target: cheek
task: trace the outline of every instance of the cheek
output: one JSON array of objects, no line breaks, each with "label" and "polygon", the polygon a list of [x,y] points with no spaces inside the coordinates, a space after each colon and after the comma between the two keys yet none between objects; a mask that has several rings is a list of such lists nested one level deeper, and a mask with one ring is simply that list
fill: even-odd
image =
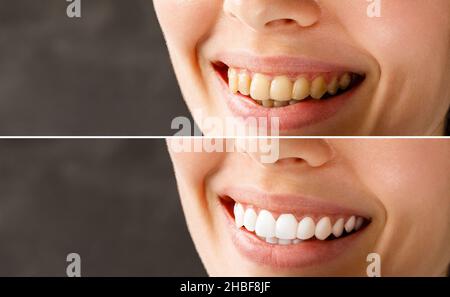
[{"label": "cheek", "polygon": [[[388,217],[395,218],[403,217],[407,221],[416,221],[420,216],[432,222],[434,218],[439,221],[444,216],[448,216],[450,198],[448,194],[450,190],[450,149],[449,142],[445,140],[394,140],[380,141],[374,140],[365,142],[364,144],[355,146],[359,148],[359,153],[352,150],[353,156],[359,156],[354,159],[353,166],[358,176],[363,182],[376,195],[387,211]],[[433,214],[442,214],[442,216]]]},{"label": "cheek", "polygon": [[448,87],[450,80],[450,17],[450,1],[446,0],[427,1],[419,0],[404,1],[399,0],[381,1],[381,18],[369,18],[366,13],[368,2],[362,3],[354,9],[336,7],[339,17],[351,37],[377,61],[381,70],[380,93],[387,99],[374,101],[374,110],[378,109],[391,114],[400,123],[411,121],[418,124],[423,121],[429,123],[442,119],[450,102],[450,94]]},{"label": "cheek", "polygon": [[171,157],[177,178],[178,185],[190,191],[202,191],[207,177],[218,168],[223,161],[225,154],[219,153],[210,153],[204,152],[203,143],[201,139],[177,139],[175,138],[167,140],[168,149]]},{"label": "cheek", "polygon": [[[345,11],[339,9],[342,21],[346,24],[348,31],[366,48],[373,54],[380,55],[383,59],[387,59],[391,62],[400,61],[410,64],[414,64],[420,61],[426,61],[425,57],[435,59],[437,54],[440,57],[449,52],[450,38],[450,2],[447,0],[435,0],[431,1],[415,0],[410,1],[396,0],[390,1],[381,1],[381,17],[369,18],[366,13],[367,4],[360,7],[353,13],[349,13],[348,6]],[[444,56],[448,59],[448,54]]]},{"label": "cheek", "polygon": [[218,15],[221,10],[221,0],[154,0],[154,5],[167,42],[170,45],[182,46],[188,49],[193,49],[200,40],[211,31]]}]

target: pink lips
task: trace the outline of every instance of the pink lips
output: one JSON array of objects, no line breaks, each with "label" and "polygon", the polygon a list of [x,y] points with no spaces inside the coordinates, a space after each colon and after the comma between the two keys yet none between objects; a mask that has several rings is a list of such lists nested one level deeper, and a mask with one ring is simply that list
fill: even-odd
[{"label": "pink lips", "polygon": [[[249,98],[238,94],[234,94],[229,91],[228,85],[220,73],[217,73],[218,83],[218,87],[221,91],[232,114],[236,117],[240,117],[245,119],[252,118],[266,118],[270,123],[270,119],[274,117],[279,119],[280,127],[280,131],[297,130],[324,121],[330,118],[341,110],[355,92],[356,87],[338,96],[324,100],[309,100],[296,104],[280,108],[266,108],[257,104]],[[229,53],[219,55],[220,61],[230,67],[241,68],[256,72],[277,75],[295,75],[301,73],[315,73],[346,72],[361,73],[361,71],[342,66],[304,58],[280,57],[256,57],[244,54],[234,54]]]}]

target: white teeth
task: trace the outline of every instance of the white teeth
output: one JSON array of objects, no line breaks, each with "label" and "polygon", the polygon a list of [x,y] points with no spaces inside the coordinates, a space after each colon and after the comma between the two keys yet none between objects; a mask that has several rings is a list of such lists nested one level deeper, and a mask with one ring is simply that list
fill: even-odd
[{"label": "white teeth", "polygon": [[255,230],[255,226],[257,218],[257,215],[254,209],[250,208],[245,211],[244,220],[244,226],[247,230],[252,232]]},{"label": "white teeth", "polygon": [[271,84],[270,91],[270,98],[277,101],[290,101],[292,96],[293,84],[289,78],[285,76],[279,76],[274,79],[273,79]]},{"label": "white teeth", "polygon": [[278,239],[278,244],[283,245],[288,245],[292,244],[292,240],[284,239]]},{"label": "white teeth", "polygon": [[244,214],[245,212],[243,207],[240,203],[236,203],[234,207],[234,214],[236,226],[237,228],[241,228],[244,224]]},{"label": "white teeth", "polygon": [[351,232],[354,229],[355,225],[355,216],[353,216],[349,218],[345,224],[345,229],[347,233]]},{"label": "white teeth", "polygon": [[302,219],[298,225],[297,234],[297,238],[302,239],[300,240],[305,240],[309,239],[313,237],[315,233],[315,224],[312,218],[308,217],[306,217]]},{"label": "white teeth", "polygon": [[251,84],[250,93],[251,98],[262,101],[262,100],[266,100],[270,99],[270,78],[264,75],[260,74],[255,74],[253,77]]},{"label": "white teeth", "polygon": [[325,240],[332,234],[337,238],[341,237],[345,230],[348,233],[359,230],[364,225],[364,218],[357,216],[352,216],[347,219],[341,218],[337,219],[333,226],[330,217],[324,216],[316,223],[311,217],[305,216],[299,222],[294,214],[280,214],[277,219],[271,212],[261,209],[258,215],[255,209],[251,206],[247,208],[239,203],[235,203],[233,211],[236,227],[240,229],[243,225],[249,231],[255,233],[258,238],[272,244],[284,245],[297,244],[314,237],[318,240]]},{"label": "white teeth", "polygon": [[332,232],[335,237],[340,237],[342,235],[344,228],[344,220],[345,219],[341,218],[337,220],[333,226],[332,231]]},{"label": "white teeth", "polygon": [[276,222],[276,237],[280,239],[291,240],[296,238],[297,230],[298,223],[294,215],[290,214],[283,214],[281,215],[280,215]]},{"label": "white teeth", "polygon": [[362,217],[358,217],[356,220],[355,226],[355,230],[358,231],[362,226],[364,221]]},{"label": "white teeth", "polygon": [[332,226],[331,221],[329,217],[324,217],[320,219],[316,226],[315,235],[316,238],[320,240],[325,240],[332,232]]},{"label": "white teeth", "polygon": [[269,237],[275,237],[275,226],[276,222],[271,213],[265,210],[261,210],[257,218],[255,228],[255,232],[258,236]]},{"label": "white teeth", "polygon": [[250,89],[251,79],[249,74],[245,72],[241,72],[238,76],[238,84],[239,92],[243,95],[248,96],[250,93]]},{"label": "white teeth", "polygon": [[271,238],[266,238],[266,242],[272,244],[276,244],[278,243],[278,239],[275,237],[269,237]]},{"label": "white teeth", "polygon": [[241,93],[242,95],[249,96],[259,104],[269,108],[274,107],[282,107],[299,103],[300,101],[311,98],[316,99],[321,99],[327,93],[332,96],[338,94],[339,90],[346,90],[351,84],[353,77],[351,73],[345,73],[339,77],[337,74],[333,76],[329,75],[328,83],[324,75],[319,75],[311,81],[304,76],[300,76],[296,79],[292,80],[286,76],[279,76],[273,77],[259,73],[252,74],[248,71],[229,68],[228,73],[229,88],[232,93]]}]

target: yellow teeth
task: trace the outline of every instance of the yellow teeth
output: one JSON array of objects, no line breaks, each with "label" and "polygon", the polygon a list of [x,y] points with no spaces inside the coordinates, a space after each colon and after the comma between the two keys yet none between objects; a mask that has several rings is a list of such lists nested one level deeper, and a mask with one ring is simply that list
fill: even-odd
[{"label": "yellow teeth", "polygon": [[250,95],[250,91],[251,79],[249,74],[245,72],[241,72],[238,76],[238,89],[241,94],[246,96]]},{"label": "yellow teeth", "polygon": [[295,83],[294,82],[292,97],[295,100],[302,100],[310,96],[310,85],[309,81],[305,78],[300,78],[298,79],[297,79]]},{"label": "yellow teeth", "polygon": [[350,74],[346,73],[341,77],[339,81],[339,85],[342,90],[344,90],[348,88],[351,82],[351,78]]},{"label": "yellow teeth", "polygon": [[272,77],[258,73],[252,75],[248,71],[229,68],[228,73],[229,91],[235,94],[239,93],[246,96],[249,96],[259,104],[265,107],[281,107],[295,104],[303,100],[311,98],[316,99],[322,99],[326,94],[333,96],[349,88],[352,82],[352,76],[349,72],[339,76],[333,76],[328,82],[324,76],[320,75],[309,81],[306,77],[302,76],[293,81],[287,76],[280,76]]},{"label": "yellow teeth", "polygon": [[250,95],[253,99],[262,101],[270,99],[270,78],[264,75],[260,74],[255,74],[251,82]]},{"label": "yellow teeth", "polygon": [[235,94],[237,93],[239,89],[238,78],[238,73],[236,69],[230,68],[229,68],[228,72],[229,88],[231,92]]},{"label": "yellow teeth", "polygon": [[311,86],[311,97],[315,99],[319,99],[323,97],[326,94],[327,90],[327,85],[325,80],[322,76],[318,76],[320,77],[315,78]]},{"label": "yellow teeth", "polygon": [[266,107],[273,107],[274,105],[274,101],[272,100],[263,100],[262,103],[263,106]]},{"label": "yellow teeth", "polygon": [[339,83],[338,78],[339,77],[335,76],[328,85],[328,89],[327,87],[328,93],[331,95],[336,95],[339,89]]},{"label": "yellow teeth", "polygon": [[283,107],[289,105],[289,101],[274,101],[274,107]]},{"label": "yellow teeth", "polygon": [[284,76],[278,76],[273,79],[271,85],[270,91],[270,95],[271,99],[278,101],[290,101],[292,97],[293,84],[289,78]]}]

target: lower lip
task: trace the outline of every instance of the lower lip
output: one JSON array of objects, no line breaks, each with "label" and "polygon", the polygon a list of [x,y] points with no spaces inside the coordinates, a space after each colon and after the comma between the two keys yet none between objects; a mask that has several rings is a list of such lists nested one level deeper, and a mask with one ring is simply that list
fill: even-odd
[{"label": "lower lip", "polygon": [[249,260],[255,263],[276,268],[303,268],[311,266],[324,264],[336,259],[353,245],[354,241],[358,239],[364,230],[362,229],[343,238],[325,241],[315,240],[302,242],[298,244],[284,245],[276,245],[267,243],[259,239],[255,234],[242,229],[237,229],[234,222],[234,218],[230,214],[229,210],[221,203],[224,210],[225,218],[227,224],[230,229],[232,240],[239,253]]},{"label": "lower lip", "polygon": [[219,87],[224,95],[228,106],[230,110],[235,117],[240,117],[244,119],[253,118],[266,118],[268,123],[270,123],[271,118],[279,118],[279,127],[281,131],[296,130],[327,120],[336,114],[347,103],[354,93],[358,86],[338,96],[324,100],[308,100],[296,104],[278,108],[266,108],[258,104],[248,97],[238,94],[234,94],[230,92],[227,82],[222,78],[221,74],[216,71]]}]

